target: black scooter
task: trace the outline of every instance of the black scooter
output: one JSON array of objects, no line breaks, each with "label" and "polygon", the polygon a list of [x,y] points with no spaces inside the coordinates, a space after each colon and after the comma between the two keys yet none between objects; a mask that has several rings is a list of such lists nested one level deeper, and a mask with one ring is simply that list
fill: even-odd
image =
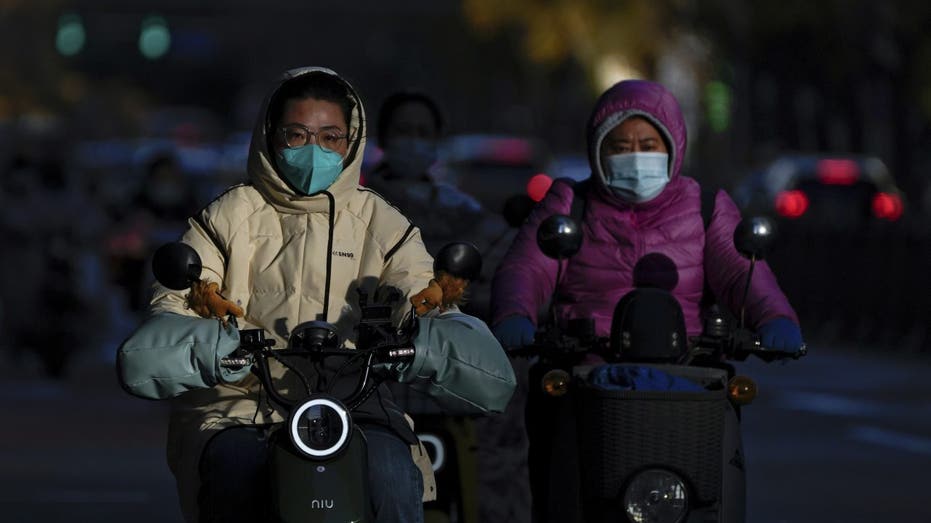
[{"label": "black scooter", "polygon": [[[320,321],[307,322],[294,329],[285,349],[274,349],[274,340],[267,339],[263,329],[240,329],[240,347],[220,363],[233,370],[249,367],[258,376],[275,407],[285,414],[287,421],[275,430],[269,440],[269,503],[271,520],[282,523],[372,522],[373,518],[368,489],[366,437],[354,420],[354,411],[373,394],[383,379],[373,370],[377,364],[401,361],[413,357],[413,316],[398,329],[393,326],[391,320],[393,302],[374,302],[360,289],[359,302],[362,312],[355,349],[345,347],[334,325]],[[172,243],[157,249],[153,259],[153,270],[158,281],[169,289],[186,290],[200,279],[201,260],[192,248],[182,243]],[[321,364],[330,357],[346,360],[339,372],[357,373],[357,381],[352,392],[338,396],[322,388],[319,381],[313,386],[302,370],[307,368],[307,362]],[[444,249],[448,256],[436,260],[435,267],[455,275],[470,275],[481,258],[470,244],[452,244],[454,248]],[[297,376],[303,386],[303,393],[296,398],[279,390],[268,366],[272,359],[280,363]],[[227,319],[235,324],[235,317]]]},{"label": "black scooter", "polygon": [[[539,521],[579,522],[684,523],[710,522],[737,523],[745,521],[745,472],[739,421],[741,408],[756,396],[756,385],[749,378],[736,375],[730,360],[742,361],[752,354],[766,361],[801,357],[808,351],[785,352],[761,346],[756,336],[744,326],[743,310],[735,327],[717,310],[706,318],[703,334],[687,342],[681,308],[669,292],[658,288],[639,288],[621,298],[614,313],[610,338],[594,337],[590,321],[573,322],[562,331],[552,320],[536,337],[534,345],[510,352],[516,356],[536,356],[538,360],[531,370],[530,381],[541,385],[528,401],[528,425],[535,518]],[[536,241],[545,255],[561,261],[574,255],[582,244],[579,226],[568,216],[554,215],[541,223]],[[734,233],[737,250],[751,260],[749,279],[772,239],[772,226],[766,219],[754,218],[743,221]],[[638,387],[637,382],[670,384],[668,388]],[[610,366],[584,364],[594,354]]]}]

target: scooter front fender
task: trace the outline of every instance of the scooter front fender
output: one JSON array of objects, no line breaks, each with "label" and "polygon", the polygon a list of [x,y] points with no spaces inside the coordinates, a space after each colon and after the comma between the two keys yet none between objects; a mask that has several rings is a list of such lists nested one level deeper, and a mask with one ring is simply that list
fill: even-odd
[{"label": "scooter front fender", "polygon": [[347,449],[334,458],[316,461],[301,455],[293,446],[282,430],[277,433],[271,449],[269,467],[271,504],[274,521],[278,523],[368,523],[373,521],[368,484],[367,444],[363,432],[355,426]]}]

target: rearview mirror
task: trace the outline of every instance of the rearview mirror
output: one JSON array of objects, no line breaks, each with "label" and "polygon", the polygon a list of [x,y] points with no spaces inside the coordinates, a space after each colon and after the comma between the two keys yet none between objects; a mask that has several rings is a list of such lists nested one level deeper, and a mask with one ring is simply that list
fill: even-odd
[{"label": "rearview mirror", "polygon": [[540,225],[537,231],[537,243],[542,252],[548,257],[559,260],[572,257],[580,250],[582,243],[582,234],[579,226],[571,217],[564,215],[553,215],[544,220]]},{"label": "rearview mirror", "polygon": [[153,256],[152,265],[153,274],[159,283],[172,290],[186,290],[195,282],[199,280],[202,269],[202,262],[196,251],[187,244],[179,242],[164,244],[156,250]]},{"label": "rearview mirror", "polygon": [[735,230],[733,239],[736,248],[739,253],[744,256],[751,259],[760,260],[766,256],[775,238],[775,227],[771,220],[767,218],[758,216],[745,218],[739,223]]},{"label": "rearview mirror", "polygon": [[434,263],[434,272],[444,271],[455,277],[462,278],[466,280],[473,281],[481,274],[482,262],[482,258],[481,254],[473,244],[465,242],[455,242],[444,245],[437,254]]}]

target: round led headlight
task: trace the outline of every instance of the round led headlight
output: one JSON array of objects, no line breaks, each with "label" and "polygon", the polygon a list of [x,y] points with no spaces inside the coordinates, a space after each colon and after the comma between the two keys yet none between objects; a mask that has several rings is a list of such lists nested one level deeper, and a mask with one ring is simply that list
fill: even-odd
[{"label": "round led headlight", "polygon": [[685,518],[688,512],[688,496],[685,482],[677,475],[668,470],[660,469],[648,469],[639,473],[630,481],[623,494],[623,506],[630,521],[634,523],[681,523]]},{"label": "round led headlight", "polygon": [[303,454],[312,459],[326,459],[340,452],[349,442],[351,431],[351,419],[347,410],[339,401],[333,398],[316,396],[308,400],[299,406],[292,412],[288,424],[290,438],[295,447]]}]

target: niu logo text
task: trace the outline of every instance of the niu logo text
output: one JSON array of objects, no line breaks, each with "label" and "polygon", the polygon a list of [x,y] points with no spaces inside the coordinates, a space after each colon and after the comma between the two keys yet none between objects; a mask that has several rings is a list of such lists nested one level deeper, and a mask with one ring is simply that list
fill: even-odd
[{"label": "niu logo text", "polygon": [[324,509],[330,509],[334,508],[335,504],[333,499],[315,499],[311,501],[311,508]]}]

